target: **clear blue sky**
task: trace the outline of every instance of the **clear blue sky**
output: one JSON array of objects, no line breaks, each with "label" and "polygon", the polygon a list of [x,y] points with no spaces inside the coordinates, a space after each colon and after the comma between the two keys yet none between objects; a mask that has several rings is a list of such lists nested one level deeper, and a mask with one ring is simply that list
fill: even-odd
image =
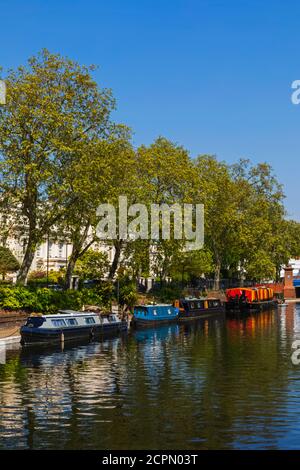
[{"label": "clear blue sky", "polygon": [[15,67],[44,47],[75,59],[84,64],[99,64],[96,78],[100,85],[112,88],[117,101],[118,108],[114,118],[134,128],[134,145],[148,144],[160,134],[183,145],[190,150],[192,156],[202,153],[211,153],[231,163],[242,157],[251,158],[254,162],[267,161],[272,165],[278,177],[285,187],[286,205],[290,216],[300,221],[300,106],[291,105],[291,82],[300,78],[300,2],[296,0],[103,0],[22,0],[0,0],[0,66]]}]

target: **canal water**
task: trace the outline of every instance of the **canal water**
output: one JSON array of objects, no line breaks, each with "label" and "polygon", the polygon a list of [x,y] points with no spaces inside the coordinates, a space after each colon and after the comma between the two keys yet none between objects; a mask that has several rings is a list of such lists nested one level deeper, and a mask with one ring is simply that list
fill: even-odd
[{"label": "canal water", "polygon": [[163,326],[157,329],[133,331],[128,335],[100,343],[66,346],[64,350],[23,350],[15,345],[0,354],[0,440],[0,449],[233,449],[279,449],[300,448],[300,365],[292,365],[292,342],[300,338],[300,305],[291,305],[286,308],[238,318],[227,318],[220,316],[184,325]]}]

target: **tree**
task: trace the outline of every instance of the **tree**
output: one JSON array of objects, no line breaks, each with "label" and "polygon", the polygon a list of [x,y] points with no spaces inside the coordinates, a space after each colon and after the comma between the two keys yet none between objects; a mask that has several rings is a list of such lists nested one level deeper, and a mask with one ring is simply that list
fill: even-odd
[{"label": "tree", "polygon": [[276,272],[280,271],[281,265],[286,263],[291,255],[291,250],[289,249],[290,239],[289,233],[286,228],[289,223],[284,219],[285,211],[283,203],[284,195],[281,186],[277,180],[270,165],[266,163],[261,163],[255,166],[248,160],[242,160],[231,168],[233,178],[240,192],[240,211],[243,215],[238,230],[239,250],[239,263],[241,272],[245,271],[248,278],[257,280],[270,279],[276,279]]},{"label": "tree", "polygon": [[114,101],[110,90],[100,90],[90,76],[95,67],[86,67],[68,59],[44,50],[36,56],[29,59],[28,64],[8,73],[6,78],[7,92],[7,105],[0,107],[0,190],[20,212],[26,223],[26,248],[24,258],[18,276],[18,282],[24,284],[38,245],[53,226],[58,225],[64,215],[76,202],[76,197],[73,193],[70,178],[66,178],[72,168],[83,145],[97,138],[104,138],[111,126],[110,113],[114,106]]},{"label": "tree", "polygon": [[218,162],[216,157],[208,155],[201,155],[195,161],[195,167],[197,171],[197,176],[198,182],[195,191],[196,197],[204,204],[205,214],[205,243],[213,258],[214,269],[215,289],[219,289],[221,270],[223,266],[227,266],[232,260],[237,243],[237,232],[241,219],[241,215],[238,210],[238,204],[239,198],[237,196],[239,189],[232,180],[228,166],[223,162]]},{"label": "tree", "polygon": [[224,162],[218,162],[214,156],[204,156],[197,157],[195,165],[198,172],[199,184],[198,196],[205,204],[205,244],[213,256],[214,266],[215,288],[219,289],[220,276],[222,270],[239,276],[242,283],[244,273],[250,279],[274,278],[281,262],[287,259],[290,252],[287,246],[290,244],[289,237],[283,229],[286,225],[282,188],[274,175],[271,166],[265,163],[254,165],[248,160],[242,160],[234,165],[228,165]]},{"label": "tree", "polygon": [[248,277],[253,280],[259,282],[266,279],[274,279],[276,274],[276,268],[274,263],[271,258],[265,250],[258,250],[250,256],[248,260],[245,261],[245,269]]},{"label": "tree", "polygon": [[3,280],[4,280],[7,273],[12,273],[16,272],[20,268],[20,264],[19,262],[12,253],[7,247],[1,247],[0,245],[0,272],[2,276]]},{"label": "tree", "polygon": [[[97,225],[102,218],[96,214],[100,203],[111,203],[117,211],[119,195],[129,195],[133,190],[133,183],[135,171],[135,165],[134,152],[131,146],[129,130],[124,126],[115,126],[105,140],[93,141],[88,145],[77,155],[77,159],[70,174],[70,183],[73,193],[76,197],[77,203],[64,215],[62,227],[63,232],[68,234],[69,240],[73,247],[68,263],[66,274],[66,286],[70,286],[72,275],[77,262],[95,242],[100,241],[97,232]],[[109,277],[112,279],[119,262],[119,255],[118,248],[121,242],[117,236],[114,240],[104,240],[103,243],[115,246],[114,259],[109,271]]]},{"label": "tree", "polygon": [[170,268],[170,276],[174,279],[181,279],[182,286],[184,283],[184,281],[190,281],[198,278],[205,274],[212,272],[213,268],[213,259],[211,253],[206,248],[201,250],[197,250],[190,252],[179,252],[172,260]]},{"label": "tree", "polygon": [[89,249],[83,254],[76,264],[76,268],[75,272],[80,276],[80,278],[85,280],[90,279],[99,279],[103,278],[106,274],[109,267],[108,258],[106,253]]},{"label": "tree", "polygon": [[[186,149],[179,145],[170,141],[162,137],[158,137],[149,147],[143,146],[139,147],[137,151],[137,171],[140,184],[140,201],[147,205],[149,215],[151,212],[151,205],[155,204],[158,205],[166,204],[170,206],[177,203],[182,208],[184,203],[192,203],[194,199],[194,194],[196,182],[196,174],[192,162]],[[169,275],[171,262],[176,253],[181,253],[184,246],[184,233],[181,239],[175,239],[174,234],[174,219],[171,215],[170,222],[170,239],[165,239],[151,240],[144,255],[148,256],[151,251],[151,268],[162,281]],[[159,226],[161,232],[161,225],[162,221],[160,217]],[[149,228],[151,222],[149,217]]]}]

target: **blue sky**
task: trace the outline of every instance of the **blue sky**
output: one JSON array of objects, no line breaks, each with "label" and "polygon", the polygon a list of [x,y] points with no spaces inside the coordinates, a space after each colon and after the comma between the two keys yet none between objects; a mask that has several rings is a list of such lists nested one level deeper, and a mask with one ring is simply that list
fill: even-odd
[{"label": "blue sky", "polygon": [[300,2],[296,0],[151,0],[66,0],[32,1],[0,0],[0,66],[15,67],[44,47],[75,59],[82,63],[100,65],[95,76],[100,86],[111,87],[117,100],[117,110],[114,115],[115,119],[128,125],[134,130],[134,145],[149,144],[158,136],[162,135],[185,146],[193,156],[203,153],[217,154],[218,158],[233,162],[241,158],[250,158],[253,162],[266,161],[272,165],[279,179],[284,185],[289,216],[300,221],[300,198],[298,189],[300,180],[300,105],[296,106],[291,103],[291,82],[300,78]]}]

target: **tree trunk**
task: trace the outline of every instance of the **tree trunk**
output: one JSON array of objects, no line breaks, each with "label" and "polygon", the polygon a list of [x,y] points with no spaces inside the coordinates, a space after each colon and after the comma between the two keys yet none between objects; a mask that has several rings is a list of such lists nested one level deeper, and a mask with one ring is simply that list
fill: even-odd
[{"label": "tree trunk", "polygon": [[67,289],[71,289],[72,287],[72,278],[75,267],[78,260],[90,247],[94,242],[94,240],[92,240],[89,244],[88,243],[84,249],[83,250],[81,244],[73,248],[67,267],[65,279],[65,284]]},{"label": "tree trunk", "polygon": [[71,240],[73,245],[72,252],[69,259],[66,272],[65,279],[65,286],[68,290],[72,288],[72,278],[75,267],[78,260],[92,245],[95,241],[94,237],[83,249],[83,247],[87,240],[88,234],[90,227],[90,223],[87,223],[82,234],[76,232]]},{"label": "tree trunk", "polygon": [[65,285],[67,289],[71,289],[72,287],[72,278],[76,263],[78,259],[79,255],[79,253],[73,250],[68,262],[65,279]]},{"label": "tree trunk", "polygon": [[120,257],[122,249],[122,242],[119,240],[114,243],[115,252],[114,254],[114,258],[109,271],[108,280],[113,280],[114,277],[119,265]]},{"label": "tree trunk", "polygon": [[214,290],[219,290],[220,288],[220,280],[221,266],[221,262],[219,261],[218,260],[215,266],[214,281]]},{"label": "tree trunk", "polygon": [[17,284],[21,285],[25,285],[27,280],[28,273],[33,261],[36,249],[36,243],[32,240],[29,239],[26,249],[22,264],[18,273],[17,280]]}]

